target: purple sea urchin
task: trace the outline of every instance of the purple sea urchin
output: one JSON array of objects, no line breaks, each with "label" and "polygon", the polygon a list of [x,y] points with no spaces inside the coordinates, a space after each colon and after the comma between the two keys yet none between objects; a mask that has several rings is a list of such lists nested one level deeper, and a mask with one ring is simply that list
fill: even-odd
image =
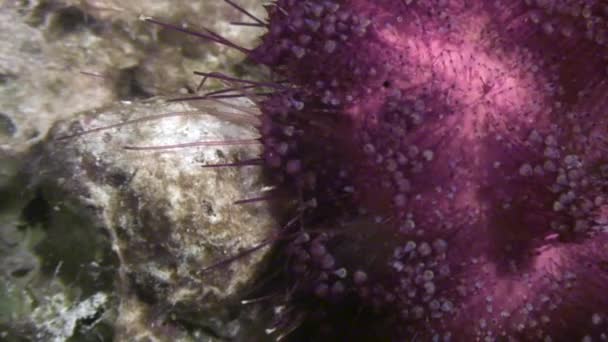
[{"label": "purple sea urchin", "polygon": [[260,105],[265,121],[262,130],[267,166],[281,171],[281,181],[317,206],[309,213],[311,227],[320,226],[326,231],[303,246],[294,242],[289,250],[295,256],[292,268],[300,286],[329,301],[354,292],[360,302],[395,316],[393,337],[476,339],[556,339],[607,338],[605,325],[593,323],[593,315],[605,315],[606,298],[601,294],[608,290],[605,212],[607,149],[605,108],[607,102],[606,41],[608,5],[596,1],[510,2],[454,1],[278,1],[270,10],[269,32],[249,57],[268,66],[293,84],[291,91],[278,92]]},{"label": "purple sea urchin", "polygon": [[[262,45],[251,54],[253,59],[268,65],[297,86],[299,98],[281,93],[260,106],[272,129],[263,130],[267,158],[277,168],[276,143],[288,143],[287,159],[300,162],[296,175],[284,166],[286,182],[316,201],[319,220],[333,228],[327,229],[339,245],[345,234],[354,242],[346,248],[331,247],[331,238],[315,238],[307,249],[298,247],[293,269],[300,283],[309,282],[313,293],[322,298],[336,298],[354,292],[361,303],[395,316],[391,337],[474,339],[559,339],[606,338],[606,325],[592,323],[594,315],[605,316],[607,281],[605,266],[608,255],[605,230],[606,162],[606,56],[606,3],[573,1],[551,2],[382,1],[305,2],[279,1],[270,13],[269,31]],[[281,133],[280,127],[295,127],[295,138]],[[356,276],[342,278],[334,275],[338,269]],[[280,100],[285,104],[278,110],[266,105]]]},{"label": "purple sea urchin", "polygon": [[[254,18],[255,24],[269,26],[259,46],[251,51],[240,48],[211,31],[199,32],[200,37],[239,49],[255,62],[269,67],[280,82],[246,82],[218,74],[200,74],[240,85],[233,89],[249,97],[256,88],[272,89],[272,93],[254,97],[261,113],[260,131],[265,165],[281,188],[298,200],[298,222],[285,228],[296,237],[280,250],[287,258],[291,306],[305,306],[309,316],[286,314],[291,310],[278,310],[276,329],[288,331],[297,323],[322,326],[313,336],[363,338],[397,340],[608,340],[608,158],[606,109],[608,86],[608,3],[593,0],[519,1],[279,0],[268,6],[268,24]],[[361,315],[381,318],[360,328],[344,320],[361,320]],[[352,316],[343,315],[345,307],[356,308]],[[312,298],[316,306],[311,307],[303,298]]]}]

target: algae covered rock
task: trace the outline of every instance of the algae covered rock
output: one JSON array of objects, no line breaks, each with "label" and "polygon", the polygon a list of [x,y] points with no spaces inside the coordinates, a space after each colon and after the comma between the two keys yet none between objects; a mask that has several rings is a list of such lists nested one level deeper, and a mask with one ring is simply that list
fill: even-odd
[{"label": "algae covered rock", "polygon": [[29,185],[29,179],[23,174],[14,174],[7,166],[12,160],[5,160],[2,171],[0,218],[0,336],[7,341],[65,341],[70,338],[85,342],[93,338],[110,339],[113,334],[113,326],[116,319],[117,297],[114,285],[118,263],[111,249],[111,244],[107,232],[80,211],[73,210],[69,203]]},{"label": "algae covered rock", "polygon": [[[244,298],[244,291],[250,289],[270,250],[264,244],[276,230],[275,213],[267,202],[238,204],[234,202],[264,194],[265,186],[262,168],[256,165],[207,168],[203,165],[232,163],[255,159],[261,150],[254,132],[244,124],[256,118],[245,115],[229,106],[219,104],[198,108],[182,103],[166,103],[158,98],[138,103],[123,103],[95,112],[85,114],[78,122],[60,124],[53,130],[51,141],[44,146],[43,156],[36,164],[43,188],[70,203],[74,210],[89,212],[101,226],[106,227],[111,237],[113,249],[119,260],[119,284],[124,287],[123,300],[132,292],[145,304],[143,309],[138,305],[121,306],[120,314],[122,321],[128,321],[133,312],[121,308],[136,308],[140,310],[161,310],[189,320],[193,314],[223,311],[223,306]],[[198,141],[231,142],[241,141],[234,146],[195,146],[176,148],[155,148]],[[134,120],[140,121],[78,136],[80,131]],[[212,270],[205,268],[252,249],[256,250]],[[214,315],[201,315],[201,322]],[[148,121],[140,120],[144,117],[155,117]],[[76,136],[66,139],[60,139],[71,134]],[[221,118],[204,113],[213,112]]]},{"label": "algae covered rock", "polygon": [[[177,25],[192,26],[201,22],[240,44],[249,45],[260,33],[260,29],[231,25],[229,21],[243,21],[244,15],[222,2],[156,1],[152,4],[145,1],[124,2],[112,1],[60,1],[32,0],[19,2],[10,0],[0,8],[0,99],[3,105],[0,109],[0,153],[12,155],[26,153],[30,147],[41,141],[55,121],[70,118],[76,113],[102,107],[120,100],[130,100],[194,90],[200,80],[193,77],[192,72],[196,70],[236,70],[242,73],[252,69],[242,62],[243,56],[240,52],[206,42],[192,36],[140,21],[140,16],[149,15]],[[251,1],[247,7],[254,7]]]},{"label": "algae covered rock", "polygon": [[[206,109],[160,101],[136,102],[160,94],[193,93],[201,80],[191,76],[193,71],[224,71],[244,75],[252,71],[240,52],[141,21],[141,16],[150,16],[185,27],[205,26],[246,47],[261,33],[259,28],[230,25],[229,21],[244,21],[245,15],[222,2],[148,1],[31,0],[6,2],[0,8],[0,176],[0,340],[34,340],[55,341],[214,340],[241,336],[247,325],[262,326],[254,321],[256,306],[230,305],[245,297],[269,251],[267,246],[220,268],[215,272],[204,272],[204,268],[269,239],[275,228],[270,207],[263,202],[234,206],[234,201],[259,195],[265,188],[260,168],[254,166],[231,168],[201,168],[206,163],[223,163],[257,156],[257,146],[211,147],[161,151],[125,151],[122,144],[154,145],[208,138],[216,140],[254,136],[250,129],[252,118],[243,119],[233,113],[220,119],[200,114],[175,116],[60,141],[55,139],[76,129],[102,126],[153,114]],[[70,120],[82,112],[89,112],[76,124],[59,124],[48,138],[51,127],[60,120]],[[263,6],[256,1],[242,1],[238,3],[259,13]],[[226,123],[226,119],[235,119],[245,126]],[[210,109],[215,115],[228,109]]]},{"label": "algae covered rock", "polygon": [[86,75],[80,72],[88,68],[94,68],[102,73],[109,70],[111,65],[118,61],[115,54],[119,48],[109,46],[90,30],[83,30],[73,34],[59,33],[60,24],[46,26],[36,25],[30,21],[32,17],[14,2],[10,2],[0,8],[0,88],[0,101],[3,105],[0,111],[0,153],[13,155],[26,152],[31,146],[43,139],[49,129],[56,120],[67,118],[80,111],[87,110],[110,103],[116,99],[113,84],[102,79]]}]

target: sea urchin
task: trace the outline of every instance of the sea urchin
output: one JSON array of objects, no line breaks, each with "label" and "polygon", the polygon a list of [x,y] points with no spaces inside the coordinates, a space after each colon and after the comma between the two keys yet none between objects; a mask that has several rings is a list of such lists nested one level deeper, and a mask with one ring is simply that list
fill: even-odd
[{"label": "sea urchin", "polygon": [[[209,30],[188,33],[241,50],[254,62],[269,67],[275,79],[267,82],[246,81],[215,73],[199,73],[236,86],[189,100],[229,97],[235,91],[254,100],[261,114],[259,130],[265,165],[281,189],[298,202],[296,219],[283,228],[291,239],[280,250],[288,264],[289,310],[277,310],[276,326],[269,331],[292,329],[296,320],[304,328],[292,335],[293,339],[340,339],[464,341],[489,340],[599,341],[608,339],[608,112],[608,3],[600,0],[373,0],[278,0],[268,6],[268,22],[252,17],[251,25],[268,27],[260,45],[252,50],[241,48]],[[245,11],[232,1],[227,1],[236,9]]]}]

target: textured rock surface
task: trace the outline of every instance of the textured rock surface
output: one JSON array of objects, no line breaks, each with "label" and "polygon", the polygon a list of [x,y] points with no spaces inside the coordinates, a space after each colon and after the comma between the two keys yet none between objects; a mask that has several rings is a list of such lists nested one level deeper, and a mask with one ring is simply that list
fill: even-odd
[{"label": "textured rock surface", "polygon": [[[139,19],[140,15],[158,16],[161,20],[190,26],[202,24],[215,29],[240,44],[248,45],[260,31],[254,28],[229,25],[229,21],[243,21],[243,15],[221,2],[198,2],[194,5],[188,1],[156,1],[151,5],[145,1],[125,2],[111,1],[9,1],[2,5],[0,12],[0,87],[0,100],[4,104],[0,110],[0,148],[3,153],[14,154],[23,152],[43,138],[54,121],[71,117],[75,113],[109,104],[117,100],[149,97],[153,95],[174,93],[196,88],[198,80],[192,77],[193,70],[233,70],[243,57],[241,53],[143,22]],[[248,67],[242,66],[239,72],[245,72]]]},{"label": "textured rock surface", "polygon": [[23,175],[15,175],[8,165],[18,166],[19,163],[4,159],[2,165],[2,176],[0,222],[0,298],[0,336],[7,341],[33,340],[62,341],[71,336],[86,341],[88,337],[99,336],[104,339],[110,338],[116,314],[116,298],[113,285],[116,273],[117,261],[111,250],[110,240],[105,230],[92,222],[82,210],[76,211],[66,202],[52,194],[28,188],[29,180]]},{"label": "textured rock surface", "polygon": [[44,27],[33,25],[34,15],[11,1],[4,5],[0,11],[0,91],[0,101],[3,105],[0,111],[0,154],[16,154],[25,152],[31,146],[42,139],[55,120],[69,117],[77,112],[94,108],[111,102],[115,97],[112,85],[98,78],[84,75],[80,71],[92,66],[102,72],[121,67],[117,59],[120,47],[109,45],[87,29],[73,33],[70,25],[58,19]]},{"label": "textured rock surface", "polygon": [[[218,304],[234,302],[253,280],[269,248],[264,248],[214,271],[202,272],[203,268],[253,247],[268,238],[278,226],[267,202],[242,205],[233,204],[237,200],[259,195],[264,188],[262,168],[255,166],[219,168],[202,168],[207,164],[229,163],[257,157],[260,146],[196,147],[151,151],[129,151],[122,148],[127,145],[157,146],[196,141],[216,141],[255,138],[253,130],[202,113],[216,111],[229,115],[235,111],[222,105],[207,106],[203,111],[183,103],[168,103],[155,98],[141,103],[115,105],[100,112],[86,114],[76,123],[59,125],[53,132],[53,137],[60,137],[80,128],[100,127],[145,116],[172,113],[181,115],[127,125],[70,139],[52,142],[45,146],[45,157],[39,163],[43,182],[62,191],[68,201],[95,213],[101,225],[109,229],[120,264],[121,284],[154,309],[168,308],[180,320],[210,309],[222,311]],[[121,306],[120,314],[125,321],[131,306]]]},{"label": "textured rock surface", "polygon": [[265,253],[257,253],[252,260],[244,259],[231,265],[231,271],[217,277],[201,274],[199,270],[224,257],[236,254],[240,250],[252,247],[269,236],[274,226],[268,206],[263,204],[235,205],[234,201],[259,194],[264,186],[261,168],[254,166],[231,168],[201,168],[206,164],[228,163],[256,157],[260,146],[226,147],[197,147],[151,151],[123,151],[124,146],[158,146],[195,141],[222,141],[255,137],[255,132],[207,115],[201,115],[202,111],[188,105],[179,103],[167,104],[160,100],[149,100],[142,103],[118,105],[84,117],[75,123],[58,127],[52,137],[59,137],[79,125],[85,128],[99,127],[148,115],[179,113],[183,115],[123,126],[119,128],[52,143],[46,146],[48,158],[42,164],[44,177],[49,177],[78,199],[97,210],[104,224],[112,230],[115,237],[115,248],[121,257],[125,271],[150,298],[171,305],[197,302],[205,306],[233,294],[240,283],[247,281],[255,271],[254,266]]},{"label": "textured rock surface", "polygon": [[[64,143],[50,143],[40,148],[52,124],[82,112],[129,100],[140,100],[159,94],[185,93],[194,90],[200,80],[191,76],[193,70],[248,72],[240,53],[140,21],[140,15],[154,16],[163,21],[207,26],[246,46],[260,31],[254,28],[227,25],[227,21],[244,21],[244,16],[222,2],[148,1],[30,1],[4,1],[0,6],[0,192],[0,340],[110,340],[115,330],[117,340],[219,340],[239,336],[250,319],[252,306],[240,311],[217,303],[231,301],[257,269],[253,266],[267,253],[266,249],[239,266],[233,265],[224,273],[211,273],[208,279],[198,273],[204,266],[265,238],[271,223],[258,205],[230,209],[234,197],[256,195],[239,192],[250,185],[255,191],[260,171],[247,166],[247,175],[228,169],[200,169],[200,163],[228,159],[249,153],[241,149],[228,153],[194,152],[179,165],[179,152],[164,154],[159,160],[178,163],[175,169],[162,172],[165,178],[134,171],[136,167],[159,171],[160,161],[150,168],[142,159],[157,158],[155,153],[123,151],[118,136],[106,143],[102,140],[110,131]],[[154,112],[150,104],[120,109],[117,117],[105,112],[84,125],[116,123],[138,109],[141,116]],[[163,137],[181,142],[187,136],[173,129],[170,121],[141,124],[152,129],[141,133],[155,134],[161,143]],[[225,136],[214,131],[231,127],[212,120],[203,125],[210,130],[197,133],[218,137]],[[42,150],[47,151],[45,164],[30,162]],[[157,243],[165,260],[149,258],[157,253],[150,246]],[[79,175],[95,179],[74,177],[81,166],[91,167]],[[24,163],[38,166],[22,174]],[[136,219],[136,203],[146,215]],[[122,266],[118,284],[114,286],[118,264]],[[228,128],[227,135],[236,134],[243,130]],[[261,9],[256,0],[243,3]],[[247,215],[265,216],[252,222]],[[190,166],[180,175],[177,167]],[[180,186],[191,187],[187,196]],[[209,195],[214,191],[223,192],[224,196]],[[156,219],[164,222],[164,226],[152,224]],[[137,190],[128,188],[130,184],[138,184]],[[62,175],[67,181],[57,182]],[[244,226],[244,222],[260,224]]]},{"label": "textured rock surface", "polygon": [[[162,94],[173,93],[180,89],[194,89],[198,81],[192,78],[192,70],[221,71],[236,71],[237,75],[255,70],[241,63],[243,57],[242,53],[230,48],[205,41],[195,37],[141,21],[141,17],[152,17],[161,21],[196,30],[204,27],[215,31],[236,44],[246,47],[253,47],[255,40],[264,31],[258,28],[231,25],[230,22],[249,21],[245,16],[222,1],[190,1],[186,0],[170,1],[155,1],[137,0],[128,2],[116,0],[63,0],[62,2],[82,9],[93,18],[123,28],[119,33],[112,29],[112,34],[125,34],[136,39],[134,54],[138,57],[138,64],[131,69],[133,78],[142,91],[148,94]],[[263,16],[261,2],[256,0],[238,1],[239,5]]]}]

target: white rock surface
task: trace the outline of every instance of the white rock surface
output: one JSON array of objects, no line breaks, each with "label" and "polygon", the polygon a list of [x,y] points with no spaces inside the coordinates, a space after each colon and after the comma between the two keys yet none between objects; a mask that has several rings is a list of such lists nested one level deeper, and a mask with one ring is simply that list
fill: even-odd
[{"label": "white rock surface", "polygon": [[[186,89],[195,89],[200,79],[193,76],[192,71],[220,71],[229,72],[244,59],[244,54],[231,48],[207,42],[189,35],[141,21],[141,15],[150,16],[174,24],[193,28],[210,28],[238,44],[247,47],[255,46],[257,37],[264,31],[258,28],[231,25],[230,21],[247,21],[246,16],[222,1],[161,1],[69,0],[50,2],[33,0],[25,2],[10,1],[0,7],[0,119],[0,155],[20,155],[44,138],[51,125],[58,120],[69,118],[76,113],[102,107],[120,100],[157,95],[175,94]],[[261,17],[263,11],[261,3],[251,0],[238,2]]]},{"label": "white rock surface", "polygon": [[99,38],[87,32],[72,36],[66,39],[54,40],[45,35],[45,30],[31,26],[26,21],[27,14],[20,14],[17,4],[11,1],[0,8],[0,73],[1,77],[0,88],[0,110],[5,129],[0,132],[0,154],[16,155],[25,152],[34,144],[42,140],[48,130],[56,120],[68,118],[75,113],[105,105],[115,100],[112,86],[101,79],[79,73],[88,67],[97,66],[97,70],[103,71],[109,68],[111,51],[101,48],[104,44]]},{"label": "white rock surface", "polygon": [[105,126],[146,116],[181,112],[178,116],[137,123],[51,143],[46,148],[46,156],[41,166],[44,177],[56,184],[83,207],[93,208],[103,225],[109,229],[122,265],[122,274],[147,297],[170,306],[183,305],[204,308],[233,297],[250,284],[268,250],[263,249],[219,268],[214,272],[200,272],[205,267],[255,246],[270,237],[277,227],[270,205],[266,202],[237,205],[233,202],[262,194],[266,187],[260,166],[203,168],[204,164],[229,163],[258,157],[260,150],[259,144],[227,147],[205,146],[172,149],[135,151],[125,150],[123,146],[160,146],[199,141],[220,141],[256,138],[256,131],[247,126],[230,123],[224,119],[200,113],[217,111],[230,112],[232,118],[243,117],[237,121],[256,119],[221,105],[214,105],[202,111],[186,103],[165,103],[161,98],[137,103],[119,104],[99,112],[86,114],[77,124],[61,125],[53,131],[53,137],[60,137],[74,131],[79,125],[86,129]]},{"label": "white rock surface", "polygon": [[[15,179],[42,186],[55,194],[45,199],[58,214],[71,210],[78,216],[91,217],[110,234],[114,249],[120,260],[120,279],[104,316],[109,323],[114,317],[106,312],[119,311],[115,328],[117,340],[134,341],[147,336],[154,340],[201,340],[205,330],[188,331],[169,322],[166,315],[180,319],[200,310],[201,316],[187,316],[203,327],[207,318],[217,322],[211,330],[221,336],[231,336],[242,320],[228,321],[216,315],[251,285],[269,250],[265,248],[210,273],[200,273],[204,267],[258,244],[276,230],[275,216],[268,202],[234,206],[235,200],[258,195],[265,185],[260,167],[202,169],[201,163],[228,162],[256,156],[260,148],[253,146],[189,148],[170,151],[125,151],[122,145],[159,145],[203,139],[228,139],[256,135],[247,118],[243,127],[211,116],[192,115],[139,123],[63,141],[52,139],[79,126],[87,128],[112,124],[132,118],[163,113],[201,109],[182,103],[167,104],[160,100],[139,101],[149,96],[175,94],[194,89],[200,80],[192,75],[193,71],[216,71],[249,76],[258,69],[242,63],[243,53],[140,21],[141,14],[188,27],[208,27],[244,47],[254,47],[262,29],[230,25],[229,21],[250,21],[244,15],[222,1],[148,0],[125,1],[109,0],[6,1],[0,7],[0,190],[7,198],[22,197],[32,189],[17,189]],[[56,327],[63,317],[23,314],[13,334],[23,336]],[[65,295],[62,284],[52,291],[28,289],[50,301]],[[263,17],[262,1],[238,0],[239,4]],[[46,137],[56,121],[71,120],[80,112],[87,112],[76,125],[60,124]],[[35,180],[25,179],[17,173],[23,163],[34,165],[29,174]],[[83,298],[71,298],[57,308],[74,309]],[[74,224],[61,232],[79,230],[81,222],[59,221],[52,224]],[[43,150],[41,162],[30,162],[39,150]],[[69,283],[70,291],[79,291],[79,283]],[[22,293],[20,282],[9,286]],[[64,251],[59,251],[56,258],[61,259]],[[14,261],[6,257],[2,264]],[[97,231],[96,226],[84,230]],[[8,333],[0,330],[0,338]]]}]

